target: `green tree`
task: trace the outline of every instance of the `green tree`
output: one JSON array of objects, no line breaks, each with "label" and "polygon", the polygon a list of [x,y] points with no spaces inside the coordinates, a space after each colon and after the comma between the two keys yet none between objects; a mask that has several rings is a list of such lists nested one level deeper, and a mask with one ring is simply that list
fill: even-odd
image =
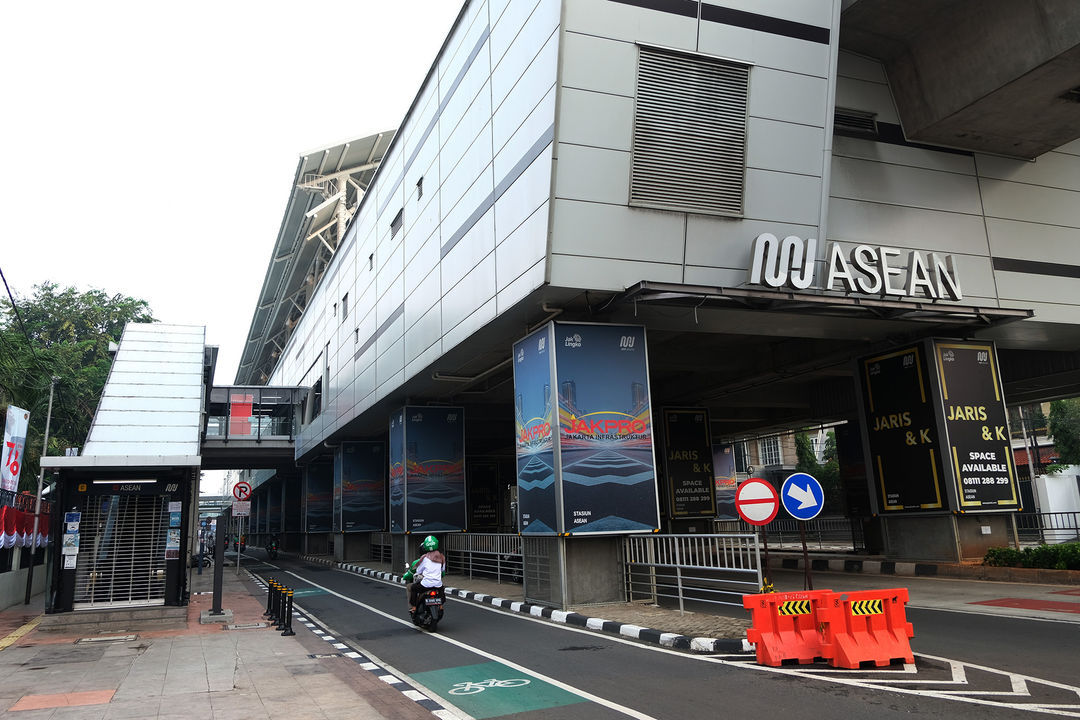
[{"label": "green tree", "polygon": [[1048,422],[1049,431],[1054,440],[1057,455],[1060,459],[1061,463],[1071,465],[1080,463],[1080,398],[1073,398],[1053,401],[1050,406],[1050,412]]},{"label": "green tree", "polygon": [[841,481],[837,456],[835,435],[834,431],[828,431],[822,454],[823,463],[817,460],[809,435],[805,431],[795,434],[796,456],[796,471],[810,474],[821,483],[825,498],[825,510],[831,515],[846,513],[845,495]]},{"label": "green tree", "polygon": [[122,295],[110,295],[99,289],[83,291],[71,287],[61,290],[52,282],[35,286],[31,298],[15,297],[16,313],[7,297],[0,301],[0,413],[5,413],[9,403],[31,412],[20,489],[35,489],[47,413],[51,378],[57,377],[51,422],[48,455],[62,454],[65,447],[83,446],[111,365],[108,343],[118,341],[127,322],[150,322],[154,320],[147,302]]}]

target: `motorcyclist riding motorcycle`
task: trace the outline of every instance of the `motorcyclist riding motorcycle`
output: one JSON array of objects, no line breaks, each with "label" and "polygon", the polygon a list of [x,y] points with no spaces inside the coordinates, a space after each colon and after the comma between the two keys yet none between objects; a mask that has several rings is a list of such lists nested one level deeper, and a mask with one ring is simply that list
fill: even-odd
[{"label": "motorcyclist riding motorcycle", "polygon": [[269,559],[276,559],[278,554],[278,539],[276,533],[275,535],[271,535],[267,541],[265,548]]},{"label": "motorcyclist riding motorcycle", "polygon": [[[409,586],[409,607],[414,623],[434,630],[442,615],[443,589],[442,579],[446,568],[446,558],[438,549],[438,540],[433,536],[428,535],[421,543],[421,547],[425,552],[408,567],[403,577],[406,583],[413,581]],[[419,601],[421,593],[425,594],[424,602]],[[431,595],[430,602],[427,595]]]}]

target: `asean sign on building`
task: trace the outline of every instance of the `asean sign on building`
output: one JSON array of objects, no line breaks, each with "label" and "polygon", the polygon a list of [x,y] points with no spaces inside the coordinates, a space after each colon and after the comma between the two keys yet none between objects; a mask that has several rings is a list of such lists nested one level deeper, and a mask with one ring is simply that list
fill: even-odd
[{"label": "asean sign on building", "polygon": [[[817,288],[826,291],[841,290],[847,293],[895,297],[920,296],[935,300],[946,299],[958,302],[963,297],[953,255],[914,250],[902,251],[894,248],[864,244],[852,245],[846,252],[840,243],[829,242],[825,254],[826,278]],[[812,287],[816,278],[817,240],[790,235],[780,239],[772,233],[761,233],[754,240],[749,282],[777,289],[788,287],[795,289],[807,289]]]}]

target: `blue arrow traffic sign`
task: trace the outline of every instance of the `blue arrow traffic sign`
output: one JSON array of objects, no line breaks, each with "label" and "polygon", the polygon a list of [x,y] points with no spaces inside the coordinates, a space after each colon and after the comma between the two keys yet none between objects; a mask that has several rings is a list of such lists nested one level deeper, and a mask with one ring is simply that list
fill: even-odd
[{"label": "blue arrow traffic sign", "polygon": [[797,520],[809,520],[817,516],[823,508],[824,496],[821,484],[812,476],[806,473],[796,473],[789,476],[782,485],[780,494],[782,503],[789,514]]}]

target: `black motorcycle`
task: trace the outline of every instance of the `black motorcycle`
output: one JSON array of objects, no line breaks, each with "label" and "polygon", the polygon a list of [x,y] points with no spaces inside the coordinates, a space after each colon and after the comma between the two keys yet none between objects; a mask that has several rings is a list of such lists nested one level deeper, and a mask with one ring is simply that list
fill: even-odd
[{"label": "black motorcycle", "polygon": [[278,544],[276,540],[272,540],[265,545],[265,550],[270,560],[274,560],[277,559],[278,553]]},{"label": "black motorcycle", "polygon": [[435,588],[422,588],[415,610],[410,613],[412,622],[417,626],[431,632],[435,631],[443,616],[443,606],[445,602],[444,588],[442,586]]}]

